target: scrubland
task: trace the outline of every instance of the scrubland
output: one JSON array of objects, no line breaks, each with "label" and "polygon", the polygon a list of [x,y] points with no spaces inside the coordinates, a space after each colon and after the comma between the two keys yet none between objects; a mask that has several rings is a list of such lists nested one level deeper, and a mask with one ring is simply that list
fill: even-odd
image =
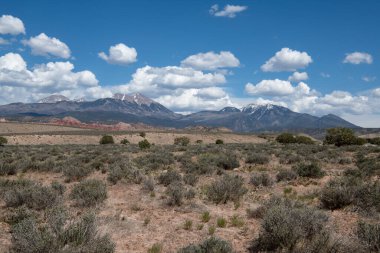
[{"label": "scrubland", "polygon": [[[155,253],[178,252],[183,253],[212,252],[380,252],[380,227],[379,223],[380,201],[380,147],[375,145],[352,145],[338,147],[319,143],[309,144],[280,144],[273,140],[262,139],[261,143],[229,143],[225,138],[218,144],[189,139],[185,136],[169,145],[152,145],[132,144],[127,140],[121,144],[118,138],[115,144],[99,145],[7,145],[0,147],[0,252],[83,252],[87,253],[108,252],[144,252]],[[149,133],[143,136],[149,142]]]}]

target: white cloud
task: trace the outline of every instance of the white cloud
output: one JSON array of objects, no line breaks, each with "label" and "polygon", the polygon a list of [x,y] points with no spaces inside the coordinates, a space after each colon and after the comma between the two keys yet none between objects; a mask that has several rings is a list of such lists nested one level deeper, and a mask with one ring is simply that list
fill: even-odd
[{"label": "white cloud", "polygon": [[5,55],[0,57],[0,71],[5,71],[9,72],[14,71],[20,72],[26,70],[26,63],[23,59],[19,54],[12,53],[8,53]]},{"label": "white cloud", "polygon": [[[306,84],[301,82],[296,86],[292,86],[290,82],[276,79],[277,80],[264,80],[258,83],[257,85],[247,84],[246,89],[247,93],[253,96],[252,101],[270,101],[270,103],[283,105],[294,111],[298,112],[309,113],[313,115],[325,115],[331,113],[341,116],[343,115],[347,118],[358,118],[354,115],[359,115],[364,114],[379,118],[380,112],[380,88],[375,89],[355,95],[349,92],[336,90],[326,94],[322,94],[312,89]],[[354,123],[364,126],[368,126],[370,125],[360,124],[362,122],[354,121]],[[378,123],[376,127],[380,127]]]},{"label": "white cloud", "polygon": [[375,76],[363,76],[362,79],[363,81],[368,82],[373,82],[377,79],[376,78]]},{"label": "white cloud", "polygon": [[62,42],[58,39],[53,37],[49,37],[44,33],[42,33],[37,36],[33,37],[32,37],[28,40],[23,40],[23,44],[28,46],[31,48],[33,56],[34,55],[39,55],[47,57],[49,56],[53,56],[62,58],[67,59],[71,56],[71,52],[69,48],[66,44]]},{"label": "white cloud", "polygon": [[372,91],[372,95],[376,97],[379,97],[380,99],[380,88],[376,88]]},{"label": "white cloud", "polygon": [[137,61],[137,52],[135,48],[129,47],[123,43],[119,43],[109,48],[109,55],[103,52],[101,52],[98,54],[100,58],[111,64],[126,65],[133,63]]},{"label": "white cloud", "polygon": [[87,70],[78,72],[74,72],[74,65],[69,62],[51,62],[39,65],[35,65],[32,69],[28,69],[27,65],[23,58],[18,53],[9,53],[0,57],[0,81],[3,91],[5,90],[12,91],[12,95],[8,92],[0,96],[0,101],[7,102],[32,101],[46,95],[54,93],[71,92],[81,94],[85,89],[98,86],[98,81],[93,73]]},{"label": "white cloud", "polygon": [[214,16],[221,17],[225,17],[232,18],[236,17],[237,13],[239,13],[247,9],[248,8],[247,6],[231,5],[226,5],[223,10],[220,10],[218,5],[216,4],[210,8],[209,13]]},{"label": "white cloud", "polygon": [[205,88],[199,89],[197,94],[199,97],[206,98],[219,98],[227,96],[226,92],[221,88],[219,87],[207,87],[209,88]]},{"label": "white cloud", "polygon": [[[160,96],[155,99],[156,101],[173,110],[177,112],[184,112],[204,110],[218,110],[224,107],[229,106],[234,106],[230,99],[228,95],[222,92],[218,94],[211,91],[210,90],[206,91],[203,89],[178,89],[174,93]],[[211,97],[204,95],[206,94],[211,95]]]},{"label": "white cloud", "polygon": [[172,66],[158,67],[145,66],[136,70],[132,76],[132,80],[126,84],[112,87],[113,92],[131,93],[140,92],[152,98],[173,110],[179,112],[185,112],[202,110],[207,109],[219,109],[224,106],[231,105],[229,97],[222,87],[216,87],[225,84],[226,80],[224,74],[219,72],[211,73],[206,73],[202,71],[187,67]]},{"label": "white cloud", "polygon": [[289,76],[288,80],[292,82],[298,82],[308,80],[309,78],[308,74],[305,72],[295,72],[290,76]]},{"label": "white cloud", "polygon": [[346,55],[346,56],[344,60],[343,59],[343,63],[348,63],[357,65],[360,64],[364,63],[367,64],[372,64],[373,62],[373,58],[370,54],[362,52],[355,52],[347,54]]},{"label": "white cloud", "polygon": [[11,43],[9,41],[5,39],[0,37],[0,45],[7,45]]},{"label": "white cloud", "polygon": [[255,85],[254,85],[250,83],[246,84],[245,89],[248,94],[252,95],[275,96],[285,96],[290,95],[296,93],[294,92],[308,93],[310,92],[310,88],[304,83],[303,82],[299,83],[299,85],[295,87],[288,81],[281,80],[277,79],[273,80],[263,80],[257,84]]},{"label": "white cloud", "polygon": [[296,71],[297,69],[301,69],[306,67],[313,62],[312,58],[305,52],[298,51],[287,48],[283,48],[278,52],[263,65],[261,66],[261,70],[265,72],[269,72],[292,71]]},{"label": "white cloud", "polygon": [[238,67],[240,64],[239,59],[236,58],[231,52],[227,51],[221,51],[219,54],[214,52],[200,53],[193,55],[190,56],[185,59],[181,62],[181,66],[188,67],[190,67],[201,70],[214,70],[220,68]]},{"label": "white cloud", "polygon": [[205,73],[201,71],[190,68],[178,67],[179,66],[156,67],[146,66],[136,70],[136,72],[132,75],[132,79],[128,84],[120,86],[126,93],[139,92],[155,95],[167,91],[171,91],[180,88],[202,88],[215,86],[226,82],[224,75],[220,73]]},{"label": "white cloud", "polygon": [[25,28],[23,22],[19,18],[11,16],[12,15],[2,15],[0,18],[0,34],[9,34],[14,35],[21,34],[25,34]]}]

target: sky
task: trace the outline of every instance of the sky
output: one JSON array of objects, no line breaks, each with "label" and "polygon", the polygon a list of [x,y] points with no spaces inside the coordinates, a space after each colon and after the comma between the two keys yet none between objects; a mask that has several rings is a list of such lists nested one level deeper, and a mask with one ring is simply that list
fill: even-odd
[{"label": "sky", "polygon": [[0,104],[19,102],[34,102],[52,94],[61,94],[73,99],[84,98],[88,100],[110,97],[115,93],[142,93],[176,112],[187,113],[204,110],[218,110],[226,106],[242,107],[250,103],[263,104],[270,103],[285,106],[295,111],[319,116],[332,113],[363,127],[380,127],[380,25],[380,1],[376,0],[227,0],[159,0],[58,1],[42,0],[0,0]]}]

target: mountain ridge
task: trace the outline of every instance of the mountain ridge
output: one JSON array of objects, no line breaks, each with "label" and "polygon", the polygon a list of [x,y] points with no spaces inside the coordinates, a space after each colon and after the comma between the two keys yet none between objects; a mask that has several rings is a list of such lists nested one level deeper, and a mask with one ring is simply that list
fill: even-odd
[{"label": "mountain ridge", "polygon": [[282,106],[271,104],[249,104],[240,109],[233,107],[226,107],[218,111],[201,111],[186,115],[177,114],[159,103],[139,93],[131,94],[125,94],[117,93],[111,98],[103,98],[92,101],[79,101],[67,100],[63,97],[54,95],[44,99],[41,101],[49,101],[44,103],[39,102],[35,103],[14,103],[0,106],[0,116],[20,118],[25,117],[39,118],[53,118],[74,117],[83,122],[99,122],[116,123],[120,122],[131,123],[142,123],[157,126],[181,128],[198,126],[213,127],[225,127],[237,132],[283,131],[284,130],[307,129],[325,129],[333,127],[340,127],[359,128],[359,127],[335,115],[330,114],[319,117],[304,113],[299,113],[292,111],[288,108]]}]

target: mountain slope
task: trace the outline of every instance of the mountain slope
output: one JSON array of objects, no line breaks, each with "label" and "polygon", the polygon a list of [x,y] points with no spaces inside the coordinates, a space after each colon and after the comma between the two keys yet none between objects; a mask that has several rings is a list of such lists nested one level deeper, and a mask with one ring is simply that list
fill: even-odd
[{"label": "mountain slope", "polygon": [[200,112],[188,115],[181,119],[189,124],[193,123],[194,125],[219,126],[223,126],[239,132],[262,131],[278,131],[291,130],[314,129],[324,129],[334,127],[343,127],[358,128],[358,127],[334,115],[327,115],[320,118],[318,117],[303,113],[294,112],[287,108],[280,106],[270,104],[262,105],[249,104],[240,111],[233,110],[209,111]]},{"label": "mountain slope", "polygon": [[322,117],[318,117],[303,113],[294,112],[285,107],[269,104],[262,105],[250,104],[240,109],[233,107],[227,107],[217,111],[203,111],[187,115],[176,114],[167,108],[151,99],[144,96],[141,94],[137,93],[132,95],[122,94],[116,94],[111,98],[105,98],[92,101],[69,101],[47,102],[56,99],[61,100],[60,96],[47,99],[42,103],[32,103],[28,104],[20,103],[16,103],[0,106],[0,116],[18,118],[27,117],[45,119],[54,117],[59,118],[70,116],[74,117],[83,122],[102,122],[113,123],[117,122],[136,123],[143,123],[155,126],[160,126],[181,128],[198,126],[219,127],[225,127],[238,132],[283,131],[297,131],[317,129],[324,129],[334,127],[342,127],[359,128],[335,115],[330,114]]}]

